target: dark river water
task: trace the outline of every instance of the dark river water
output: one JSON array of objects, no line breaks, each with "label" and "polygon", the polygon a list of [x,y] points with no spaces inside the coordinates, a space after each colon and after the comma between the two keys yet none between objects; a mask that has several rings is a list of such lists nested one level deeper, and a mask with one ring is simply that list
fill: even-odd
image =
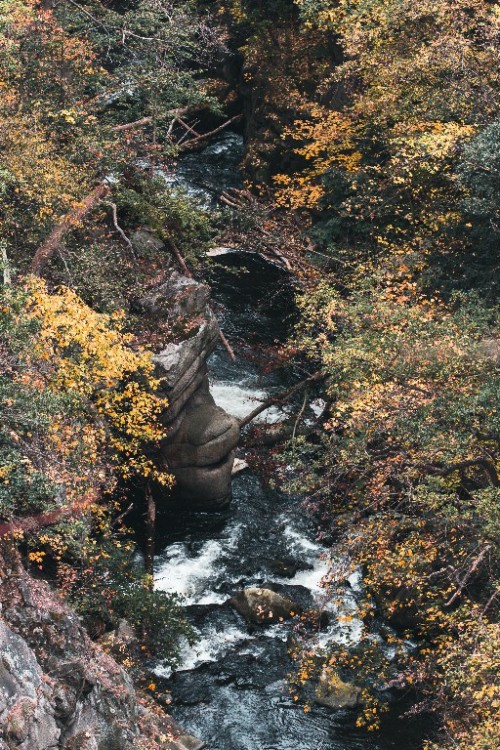
[{"label": "dark river water", "polygon": [[[157,589],[182,594],[198,640],[195,646],[184,645],[180,667],[174,672],[159,662],[154,671],[172,693],[171,714],[188,730],[205,741],[211,750],[351,750],[416,750],[422,743],[418,723],[397,719],[401,707],[396,705],[377,736],[355,727],[356,712],[331,710],[314,704],[308,714],[291,699],[285,679],[292,666],[287,650],[295,625],[291,622],[251,628],[227,603],[231,595],[244,588],[269,584],[306,606],[313,605],[327,610],[329,622],[313,639],[320,647],[331,641],[355,644],[362,624],[356,619],[356,592],[361,582],[355,573],[346,583],[344,601],[336,607],[326,602],[321,582],[328,569],[329,552],[317,542],[315,525],[304,513],[300,499],[268,488],[259,475],[248,470],[234,478],[232,502],[226,511],[208,514],[173,513],[160,519],[155,575]],[[264,375],[255,360],[265,356],[265,346],[275,340],[283,340],[287,333],[291,291],[282,272],[261,260],[233,253],[218,259],[222,266],[214,273],[213,292],[224,330],[232,342],[245,341],[248,348],[233,364],[223,350],[214,352],[209,363],[212,393],[218,404],[237,417],[252,411],[258,399],[283,386],[285,375]],[[228,133],[200,154],[189,155],[180,165],[175,182],[208,205],[224,187],[237,184],[242,145],[239,135]],[[274,406],[260,417],[265,421],[281,420],[283,416]],[[351,621],[339,623],[337,614],[352,614]],[[243,268],[244,273],[234,274],[235,268]]]}]

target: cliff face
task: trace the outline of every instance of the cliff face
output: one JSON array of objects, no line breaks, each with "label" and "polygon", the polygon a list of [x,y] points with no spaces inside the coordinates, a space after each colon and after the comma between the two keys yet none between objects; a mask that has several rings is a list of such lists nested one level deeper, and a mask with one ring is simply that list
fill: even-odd
[{"label": "cliff face", "polygon": [[169,402],[169,407],[164,417],[167,433],[161,452],[161,459],[176,478],[175,494],[193,507],[207,509],[221,507],[230,499],[231,477],[235,448],[239,438],[239,425],[236,419],[217,406],[210,393],[206,360],[218,343],[220,335],[218,323],[210,309],[208,287],[174,271],[166,282],[140,301],[141,309],[151,317],[164,323],[170,321],[182,332],[179,341],[167,344],[155,357]]},{"label": "cliff face", "polygon": [[203,743],[185,734],[153,704],[139,698],[127,673],[87,635],[75,613],[59,599],[46,582],[32,579],[22,568],[13,554],[11,558],[0,555],[1,584],[0,589],[0,750],[178,750],[199,750]]}]

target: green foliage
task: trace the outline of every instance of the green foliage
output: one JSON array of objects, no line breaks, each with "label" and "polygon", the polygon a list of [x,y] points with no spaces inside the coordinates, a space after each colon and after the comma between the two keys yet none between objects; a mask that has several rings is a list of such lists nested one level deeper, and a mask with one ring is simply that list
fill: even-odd
[{"label": "green foliage", "polygon": [[174,663],[178,653],[180,636],[192,637],[182,614],[182,603],[177,598],[152,590],[151,581],[134,561],[134,548],[125,532],[115,528],[113,519],[121,508],[112,499],[118,476],[157,476],[147,450],[162,434],[154,413],[158,406],[161,412],[167,403],[148,390],[159,385],[152,376],[150,355],[129,350],[130,338],[120,330],[119,318],[95,313],[67,289],[51,296],[39,281],[24,289],[5,287],[1,296],[0,319],[1,352],[0,387],[1,416],[0,421],[0,499],[1,535],[22,541],[31,564],[46,572],[57,567],[60,588],[84,615],[92,630],[97,623],[110,628],[125,616],[136,629],[147,649]]},{"label": "green foliage", "polygon": [[116,627],[120,619],[125,618],[134,629],[142,646],[151,654],[174,666],[179,656],[179,640],[186,637],[190,643],[194,634],[185,620],[181,598],[176,595],[154,590],[150,579],[145,573],[136,559],[135,547],[127,533],[113,530],[112,517],[106,515],[101,518],[99,527],[80,552],[78,565],[59,565],[59,583],[92,632],[104,627],[110,629]]},{"label": "green foliage", "polygon": [[[214,223],[210,212],[179,190],[166,186],[162,177],[151,178],[138,175],[132,186],[122,189],[117,196],[117,201],[125,226],[146,226],[160,238],[173,240],[188,264],[195,267],[199,264],[209,247],[215,233]],[[171,259],[171,252],[167,247],[165,251]]]},{"label": "green foliage", "polygon": [[417,256],[418,270],[429,286],[450,292],[455,288],[482,288],[493,304],[497,293],[498,254],[490,250],[498,242],[497,207],[490,202],[488,218],[477,209],[486,210],[485,193],[494,190],[496,169],[493,165],[498,101],[498,7],[493,3],[447,0],[330,2],[298,2],[312,36],[316,27],[333,30],[340,35],[345,58],[339,66],[333,58],[309,101],[305,100],[296,123],[285,131],[287,143],[303,161],[295,175],[283,174],[277,177],[279,203],[311,212],[317,222],[316,236],[329,251],[343,274],[349,271],[349,263],[402,254]]},{"label": "green foliage", "polygon": [[[357,566],[364,574],[360,614],[364,621],[362,643],[371,648],[374,618],[381,617],[394,628],[385,637],[395,656],[385,668],[374,656],[358,660],[351,650],[333,646],[321,657],[328,668],[355,675],[371,688],[359,721],[370,728],[379,724],[377,703],[385,683],[417,687],[440,716],[447,736],[444,746],[476,750],[497,745],[498,663],[491,655],[492,643],[498,644],[500,461],[500,396],[497,297],[499,224],[498,201],[498,5],[478,1],[420,0],[297,0],[306,29],[338,33],[345,57],[340,65],[332,65],[293,126],[285,131],[286,141],[300,160],[296,174],[276,177],[278,204],[298,210],[312,226],[311,233],[330,257],[332,275],[322,280],[313,277],[299,301],[302,317],[293,345],[325,374],[330,413],[321,434],[297,460],[299,481],[339,540],[338,556],[343,549],[344,561],[331,572],[330,595],[340,597],[346,573]],[[299,656],[299,683],[318,665],[307,651]],[[405,646],[411,636],[420,644],[416,651]]]}]

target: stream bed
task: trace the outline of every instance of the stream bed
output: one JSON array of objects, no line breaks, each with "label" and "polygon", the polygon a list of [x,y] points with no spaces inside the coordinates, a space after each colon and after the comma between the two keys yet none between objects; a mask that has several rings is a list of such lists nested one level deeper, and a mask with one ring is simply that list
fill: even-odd
[{"label": "stream bed", "polygon": [[[383,731],[375,736],[355,726],[356,712],[331,710],[315,704],[309,712],[293,701],[285,679],[292,667],[288,649],[296,627],[294,621],[252,627],[227,603],[230,597],[246,587],[271,585],[301,604],[327,610],[328,624],[317,635],[318,644],[333,641],[355,644],[361,623],[356,619],[357,575],[347,582],[340,613],[326,601],[321,582],[329,567],[329,551],[317,541],[315,523],[303,512],[302,499],[271,489],[259,474],[248,469],[234,478],[232,502],[223,512],[195,514],[176,510],[162,512],[159,520],[155,577],[156,588],[183,596],[188,618],[199,638],[194,646],[184,645],[181,663],[174,673],[160,662],[153,671],[171,693],[171,713],[186,729],[203,740],[211,750],[387,750],[391,748],[414,750],[422,743],[414,721],[397,719],[398,707],[384,723]],[[285,338],[290,325],[291,291],[283,272],[254,257],[234,253],[217,260],[222,264],[214,276],[213,295],[224,332],[232,342],[245,341],[245,351],[232,363],[223,349],[215,351],[209,362],[212,394],[219,405],[238,418],[253,410],[257,400],[285,385],[285,375],[263,373],[258,363],[268,344]],[[192,156],[184,171],[190,192],[210,198],[210,183],[215,193],[223,188],[219,176],[235,185],[236,150],[241,148],[241,139],[228,133],[205,154]],[[272,421],[283,417],[275,407],[262,414],[262,420]],[[349,622],[339,622],[337,614],[351,614]],[[197,165],[201,179],[196,183]]]}]

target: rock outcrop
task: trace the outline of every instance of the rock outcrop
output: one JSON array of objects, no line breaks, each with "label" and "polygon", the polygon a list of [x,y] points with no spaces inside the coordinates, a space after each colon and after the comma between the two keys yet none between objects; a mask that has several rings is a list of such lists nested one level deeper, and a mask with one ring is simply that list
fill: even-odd
[{"label": "rock outcrop", "polygon": [[207,509],[221,507],[229,501],[234,453],[239,437],[239,425],[236,419],[217,406],[209,390],[207,359],[221,338],[218,323],[210,309],[208,287],[174,271],[168,280],[139,302],[140,308],[164,327],[166,323],[174,337],[154,358],[170,405],[164,417],[167,433],[161,452],[161,459],[176,478],[175,494],[195,508]]},{"label": "rock outcrop", "polygon": [[59,599],[45,581],[32,580],[18,564],[11,571],[0,556],[0,613],[0,750],[188,750],[200,750],[203,743],[185,733],[151,701],[139,699],[128,675],[114,660],[89,638],[76,614]]}]

